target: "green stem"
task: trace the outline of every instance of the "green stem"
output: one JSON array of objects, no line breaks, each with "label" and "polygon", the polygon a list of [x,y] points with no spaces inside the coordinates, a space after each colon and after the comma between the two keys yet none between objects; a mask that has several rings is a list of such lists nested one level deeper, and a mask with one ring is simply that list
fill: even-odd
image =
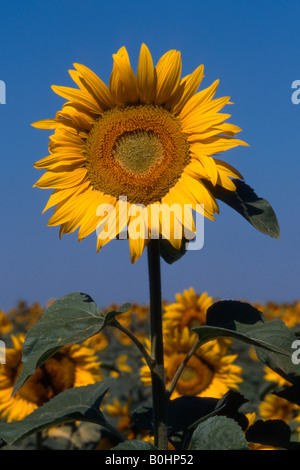
[{"label": "green stem", "polygon": [[113,326],[120,330],[121,331],[128,336],[137,347],[143,356],[150,370],[154,367],[155,363],[143,345],[133,333],[128,329],[124,326],[122,325],[115,319]]},{"label": "green stem", "polygon": [[180,365],[176,372],[168,389],[167,393],[170,399],[171,394],[172,394],[181,375],[185,367],[190,359],[197,350],[199,348],[200,342],[201,341],[197,341],[188,353],[183,361]]},{"label": "green stem", "polygon": [[167,413],[168,405],[168,397],[165,385],[164,362],[163,342],[162,319],[161,279],[160,266],[160,244],[159,240],[153,239],[147,245],[148,255],[149,283],[150,293],[150,317],[151,339],[151,356],[155,363],[151,370],[153,406],[153,412],[154,430],[155,446],[162,450],[168,449]]}]

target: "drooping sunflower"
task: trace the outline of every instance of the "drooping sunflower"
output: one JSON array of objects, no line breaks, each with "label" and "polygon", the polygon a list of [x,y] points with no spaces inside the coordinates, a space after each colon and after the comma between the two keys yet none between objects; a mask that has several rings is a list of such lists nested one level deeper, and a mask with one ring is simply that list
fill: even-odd
[{"label": "drooping sunflower", "polygon": [[5,419],[9,422],[22,419],[53,397],[63,391],[73,387],[91,384],[102,379],[100,364],[93,349],[82,345],[75,344],[63,347],[40,367],[36,371],[18,391],[12,396],[13,387],[22,367],[22,351],[25,335],[21,334],[12,337],[12,348],[6,348],[6,364],[0,364],[0,417]]},{"label": "drooping sunflower", "polygon": [[[155,67],[148,49],[144,43],[141,47],[136,75],[132,69],[126,48],[122,47],[113,57],[113,67],[108,86],[93,72],[84,65],[76,63],[70,73],[78,88],[55,86],[51,87],[57,94],[68,100],[54,118],[35,122],[33,126],[44,129],[55,129],[49,144],[50,155],[35,163],[35,167],[47,171],[36,183],[37,187],[55,189],[44,210],[57,206],[47,225],[54,226],[60,225],[60,236],[78,229],[79,242],[97,229],[97,251],[111,239],[125,232],[129,239],[131,261],[136,262],[150,238],[166,237],[176,249],[180,248],[185,230],[190,234],[196,231],[192,217],[182,217],[184,206],[203,213],[210,219],[214,219],[214,213],[218,213],[218,205],[212,192],[206,187],[205,182],[231,190],[237,189],[230,178],[242,178],[239,172],[212,155],[245,143],[235,137],[240,128],[225,122],[231,115],[218,112],[229,102],[229,96],[214,99],[219,80],[207,88],[197,92],[203,77],[202,65],[189,75],[181,78],[182,65],[180,51],[170,50],[161,57]],[[175,214],[168,227],[159,211],[164,207],[173,207]]]}]

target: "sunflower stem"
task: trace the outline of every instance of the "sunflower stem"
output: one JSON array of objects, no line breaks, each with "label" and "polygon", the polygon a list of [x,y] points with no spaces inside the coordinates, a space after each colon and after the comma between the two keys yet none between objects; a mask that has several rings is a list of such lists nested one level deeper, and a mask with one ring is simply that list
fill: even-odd
[{"label": "sunflower stem", "polygon": [[190,359],[200,346],[201,342],[198,340],[191,349],[188,353],[183,361],[180,365],[176,372],[168,389],[167,392],[168,397],[170,398],[172,394],[183,371],[185,367]]},{"label": "sunflower stem", "polygon": [[132,332],[124,326],[122,325],[115,319],[113,326],[115,327],[128,336],[136,346],[143,356],[150,370],[155,366],[155,362],[148,353],[144,346]]},{"label": "sunflower stem", "polygon": [[154,430],[155,446],[162,450],[168,449],[167,412],[169,399],[166,391],[164,367],[163,335],[162,326],[162,309],[161,286],[160,257],[160,240],[152,239],[147,245],[148,255],[149,284],[150,296],[150,318],[151,340],[151,356],[155,363],[151,370],[153,409],[153,414]]}]

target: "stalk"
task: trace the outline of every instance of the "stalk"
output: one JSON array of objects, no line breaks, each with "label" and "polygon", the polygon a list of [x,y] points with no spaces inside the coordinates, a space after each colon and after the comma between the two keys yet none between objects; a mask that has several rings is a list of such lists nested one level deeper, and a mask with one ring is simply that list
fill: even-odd
[{"label": "stalk", "polygon": [[151,357],[154,361],[154,365],[151,369],[153,408],[153,414],[154,430],[155,446],[162,450],[168,449],[167,415],[168,403],[169,400],[165,384],[164,361],[163,341],[162,320],[161,276],[160,263],[160,244],[159,240],[151,239],[147,246],[148,254],[149,285],[150,295],[150,319],[151,341]]}]

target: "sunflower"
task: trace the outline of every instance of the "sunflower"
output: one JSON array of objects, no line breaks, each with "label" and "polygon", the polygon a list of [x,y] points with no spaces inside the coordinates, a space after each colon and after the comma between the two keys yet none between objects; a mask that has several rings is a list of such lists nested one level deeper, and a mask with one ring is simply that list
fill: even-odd
[{"label": "sunflower", "polygon": [[118,419],[117,428],[118,429],[125,433],[129,440],[134,438],[134,434],[132,430],[132,419],[131,415],[130,410],[132,399],[129,398],[125,404],[121,404],[121,402],[116,398],[114,398],[113,403],[104,405],[104,411],[110,416]]},{"label": "sunflower", "polygon": [[25,337],[22,333],[11,337],[12,341],[12,348],[6,349],[6,364],[0,365],[0,417],[5,418],[9,422],[22,419],[53,397],[63,391],[70,388],[94,383],[102,378],[100,371],[100,363],[98,362],[93,349],[82,345],[73,344],[62,348],[42,365],[11,398],[14,384],[20,372],[22,365],[21,361],[23,344]]},{"label": "sunflower", "polygon": [[275,419],[276,420],[281,420],[287,423],[293,420],[300,421],[300,416],[299,412],[300,410],[299,406],[288,401],[282,398],[272,394],[268,394],[260,404],[259,409],[260,415],[263,420]]},{"label": "sunflower", "polygon": [[0,310],[0,335],[4,335],[9,333],[12,331],[13,327],[13,325],[9,319],[7,315],[3,310]]},{"label": "sunflower", "polygon": [[290,382],[277,373],[267,366],[265,366],[264,369],[264,380],[271,382],[273,382],[281,388],[283,387],[287,387],[292,385],[292,382]]},{"label": "sunflower", "polygon": [[[182,373],[172,394],[172,398],[189,395],[194,396],[220,398],[231,389],[239,389],[238,383],[242,382],[242,368],[233,363],[237,356],[235,355],[224,355],[218,344],[214,341],[210,341],[199,348],[189,360]],[[165,339],[164,350],[165,348],[165,372],[166,386],[169,387],[176,372],[195,342],[194,334],[186,327],[181,332],[174,330],[171,337]],[[146,386],[151,384],[150,372],[147,366],[142,366],[141,371],[141,377],[142,381]]]},{"label": "sunflower", "polygon": [[203,325],[206,321],[206,316],[207,308],[213,304],[213,299],[205,292],[200,295],[196,294],[194,289],[192,287],[183,291],[183,293],[177,293],[175,297],[177,302],[165,306],[164,313],[164,321],[171,324],[175,327],[178,327],[181,331],[185,326],[189,326],[190,328]]},{"label": "sunflower", "polygon": [[[229,97],[213,98],[217,90],[218,80],[207,88],[197,92],[203,77],[204,69],[202,65],[189,75],[181,78],[182,63],[180,51],[170,50],[161,57],[155,67],[150,53],[146,45],[142,43],[136,75],[132,68],[126,48],[122,47],[113,57],[113,67],[108,86],[93,72],[84,65],[76,63],[69,74],[79,88],[52,86],[54,92],[68,100],[57,113],[54,119],[46,119],[33,123],[36,128],[55,129],[49,144],[50,155],[34,163],[37,169],[47,170],[34,186],[55,189],[44,210],[57,206],[47,225],[60,227],[60,235],[73,232],[79,227],[78,236],[79,242],[93,232],[97,232],[97,252],[113,237],[128,238],[132,264],[140,257],[150,238],[166,237],[177,250],[181,247],[183,234],[191,240],[196,231],[191,210],[196,210],[213,220],[218,208],[214,195],[207,187],[218,185],[234,192],[236,188],[231,178],[242,178],[239,172],[212,155],[245,143],[235,137],[240,128],[225,122],[231,115],[219,112],[229,101]],[[163,214],[168,208],[173,210],[171,220],[167,222]],[[182,216],[184,209],[188,204],[188,215]]]},{"label": "sunflower", "polygon": [[[182,332],[184,328],[188,327],[190,330],[194,327],[200,326],[206,324],[206,316],[207,310],[213,303],[213,299],[205,292],[198,295],[192,287],[183,291],[183,293],[177,293],[175,297],[177,302],[165,305],[163,317],[163,327],[166,343],[169,338],[172,344],[173,342],[173,336],[175,330]],[[214,345],[219,347],[223,354],[227,353],[228,349],[233,342],[227,338],[221,338],[214,341]],[[189,332],[195,343],[197,338],[196,333]]]}]

